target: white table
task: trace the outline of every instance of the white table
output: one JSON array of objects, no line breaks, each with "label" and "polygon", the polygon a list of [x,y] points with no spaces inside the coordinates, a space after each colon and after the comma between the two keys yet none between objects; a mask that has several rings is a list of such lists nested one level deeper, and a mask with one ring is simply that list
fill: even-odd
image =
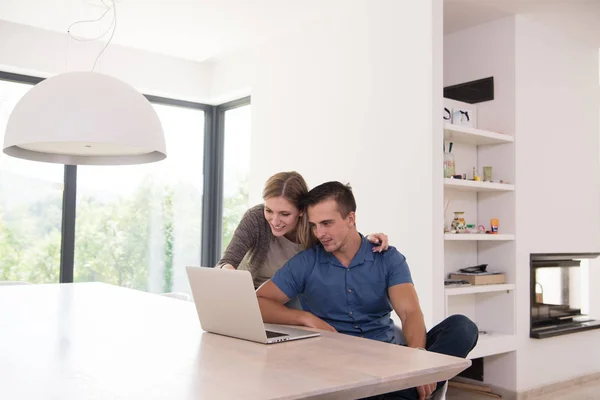
[{"label": "white table", "polygon": [[0,287],[0,399],[211,399],[294,399],[299,398],[346,399],[363,397],[450,378],[470,365],[471,361],[334,333],[325,333],[320,337],[270,345],[259,344],[202,332],[193,303],[99,283],[64,284]]}]

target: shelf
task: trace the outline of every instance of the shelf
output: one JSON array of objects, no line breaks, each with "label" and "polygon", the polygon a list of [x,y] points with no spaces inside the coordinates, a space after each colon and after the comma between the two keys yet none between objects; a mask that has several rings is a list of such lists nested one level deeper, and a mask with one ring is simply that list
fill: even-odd
[{"label": "shelf", "polygon": [[444,128],[444,140],[456,143],[461,143],[479,146],[480,145],[493,145],[510,143],[514,142],[514,138],[509,135],[463,126],[445,123]]},{"label": "shelf", "polygon": [[515,284],[493,284],[491,285],[473,285],[461,287],[456,287],[446,288],[445,291],[446,296],[461,295],[473,294],[480,293],[487,293],[492,292],[514,290],[515,288]]},{"label": "shelf", "polygon": [[458,234],[454,233],[445,233],[443,238],[447,241],[510,241],[514,240],[514,234],[476,234],[462,233]]},{"label": "shelf", "polygon": [[491,182],[475,181],[459,179],[444,178],[444,185],[445,189],[449,189],[453,190],[475,192],[501,192],[514,191],[514,185],[510,184],[496,183]]},{"label": "shelf", "polygon": [[472,359],[504,353],[516,350],[516,336],[510,334],[489,333],[485,334],[480,334],[477,345],[469,354],[467,358]]}]

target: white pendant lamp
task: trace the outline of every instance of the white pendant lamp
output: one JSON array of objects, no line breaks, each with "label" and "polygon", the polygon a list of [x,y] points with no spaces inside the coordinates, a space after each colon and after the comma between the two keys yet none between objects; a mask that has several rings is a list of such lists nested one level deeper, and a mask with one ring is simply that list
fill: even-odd
[{"label": "white pendant lamp", "polygon": [[134,88],[115,78],[95,72],[68,72],[46,79],[35,86],[18,102],[8,120],[3,147],[5,153],[12,156],[30,160],[71,165],[124,165],[148,163],[163,160],[166,156],[164,134],[158,116],[147,99]]}]

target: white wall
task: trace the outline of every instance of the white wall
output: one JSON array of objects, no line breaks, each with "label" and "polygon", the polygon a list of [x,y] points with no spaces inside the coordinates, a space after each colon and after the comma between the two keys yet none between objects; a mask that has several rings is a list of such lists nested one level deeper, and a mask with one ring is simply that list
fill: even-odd
[{"label": "white wall", "polygon": [[[211,103],[211,92],[212,65],[172,57],[125,47],[110,43],[98,63],[95,71],[111,75],[128,83],[145,93],[193,101]],[[72,39],[65,33],[58,33],[0,20],[0,70],[46,77],[65,72],[77,70],[91,70],[95,59],[105,44],[101,42],[78,42]]]},{"label": "white wall", "polygon": [[[520,281],[529,282],[528,259],[530,252],[591,252],[600,250],[600,218],[599,117],[598,48],[566,34],[583,21],[567,13],[558,18],[554,15],[536,15],[518,16],[516,20],[516,115],[517,143],[516,147],[518,236],[517,243],[517,262]],[[521,391],[577,376],[600,372],[600,331],[592,331],[542,340],[528,339],[529,322],[528,291],[520,290],[518,294],[518,331],[519,343],[517,355],[519,380],[517,388]],[[590,280],[590,293],[598,292],[600,288],[599,280]],[[592,309],[598,310],[600,304],[592,304]]]},{"label": "white wall", "polygon": [[[433,65],[434,44],[438,59],[441,55],[441,36],[432,38],[432,20],[441,18],[441,1],[412,1],[408,4],[391,0],[360,0],[342,9],[334,19],[311,25],[300,32],[280,38],[256,50],[252,57],[257,65],[244,72],[236,71],[235,65],[248,66],[246,62],[234,57],[216,65],[215,74],[223,85],[236,80],[240,80],[239,87],[252,87],[252,139],[251,198],[258,203],[266,178],[280,170],[298,170],[312,187],[329,179],[352,183],[358,206],[358,225],[361,232],[385,231],[390,237],[391,243],[407,256],[427,320],[433,321],[432,288],[432,266],[439,250],[431,245],[442,240],[442,222],[432,220],[433,211],[442,209],[440,195],[433,201],[434,186],[441,188],[441,159],[434,162],[433,155],[441,142],[440,95],[434,108],[433,93],[441,94],[441,64]],[[438,74],[433,88],[434,70]]]},{"label": "white wall", "polygon": [[252,95],[252,85],[255,81],[256,69],[258,65],[255,58],[257,54],[255,48],[242,51],[212,59],[206,62],[211,65],[212,72],[211,87],[212,98],[215,104],[220,104],[247,96]]}]

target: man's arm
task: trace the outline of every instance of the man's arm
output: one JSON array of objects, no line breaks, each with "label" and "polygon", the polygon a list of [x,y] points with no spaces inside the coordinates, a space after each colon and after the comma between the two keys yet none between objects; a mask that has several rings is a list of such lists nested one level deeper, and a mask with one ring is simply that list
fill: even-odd
[{"label": "man's arm", "polygon": [[256,293],[257,295],[262,317],[265,323],[271,323],[291,325],[302,325],[302,315],[303,311],[289,308],[283,305],[290,300],[271,280],[267,280],[264,284],[260,286]]},{"label": "man's arm", "polygon": [[[388,294],[393,307],[395,311],[399,316],[402,322],[402,330],[409,347],[425,349],[426,345],[426,329],[423,316],[416,291],[412,283],[403,283],[394,285],[388,288]],[[419,396],[419,400],[423,400],[427,398],[432,394],[436,387],[436,383],[432,383],[416,387]]]},{"label": "man's arm", "polygon": [[288,325],[298,325],[336,332],[333,327],[311,313],[305,311],[288,308],[284,305],[291,299],[269,279],[257,291],[257,295],[263,322]]},{"label": "man's arm", "polygon": [[402,330],[409,347],[418,348],[425,348],[426,344],[426,329],[423,316],[416,291],[412,283],[404,283],[392,286],[388,288],[388,294],[393,307],[400,318],[402,322]]}]

